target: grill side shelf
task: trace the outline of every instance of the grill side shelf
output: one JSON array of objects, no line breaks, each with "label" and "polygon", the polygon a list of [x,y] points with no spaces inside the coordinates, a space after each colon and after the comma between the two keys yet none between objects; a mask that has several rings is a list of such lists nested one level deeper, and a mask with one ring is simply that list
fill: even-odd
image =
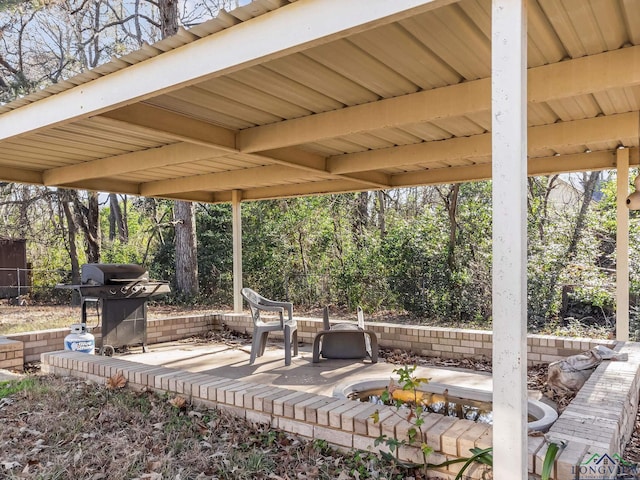
[{"label": "grill side shelf", "polygon": [[143,283],[104,285],[56,285],[56,288],[77,290],[82,297],[115,298],[151,297],[170,293],[170,289],[168,283],[164,282],[143,282]]}]

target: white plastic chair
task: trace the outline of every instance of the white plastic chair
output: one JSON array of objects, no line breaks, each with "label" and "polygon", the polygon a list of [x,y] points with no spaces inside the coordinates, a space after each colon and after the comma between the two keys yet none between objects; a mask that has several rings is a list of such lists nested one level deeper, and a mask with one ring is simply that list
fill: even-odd
[{"label": "white plastic chair", "polygon": [[[250,356],[250,364],[254,364],[256,357],[262,356],[265,350],[269,332],[276,331],[283,331],[284,337],[285,359],[285,366],[291,365],[291,351],[293,346],[294,356],[298,356],[297,324],[293,317],[293,304],[290,302],[272,301],[263,297],[253,290],[249,288],[243,288],[241,292],[242,295],[249,305],[254,326],[252,344]],[[264,321],[261,316],[261,311],[279,313],[279,321]],[[285,318],[285,311],[287,314]]]}]

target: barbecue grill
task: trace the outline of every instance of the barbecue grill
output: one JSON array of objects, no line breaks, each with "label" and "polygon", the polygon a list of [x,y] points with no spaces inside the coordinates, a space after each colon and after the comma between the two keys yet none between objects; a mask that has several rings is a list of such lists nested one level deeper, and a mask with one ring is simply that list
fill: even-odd
[{"label": "barbecue grill", "polygon": [[81,266],[81,285],[59,285],[59,287],[78,291],[82,300],[82,323],[86,325],[90,312],[90,305],[95,306],[95,314],[101,327],[101,334],[99,342],[99,354],[110,355],[114,353],[115,348],[142,344],[143,351],[146,351],[147,331],[147,300],[152,297],[161,295],[171,292],[167,282],[149,280],[148,272],[141,266],[133,264],[86,264]]}]

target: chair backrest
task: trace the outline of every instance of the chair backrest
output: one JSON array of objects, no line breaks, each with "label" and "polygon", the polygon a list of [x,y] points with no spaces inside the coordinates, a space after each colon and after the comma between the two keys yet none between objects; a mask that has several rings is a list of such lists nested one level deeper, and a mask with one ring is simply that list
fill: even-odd
[{"label": "chair backrest", "polygon": [[326,330],[330,330],[331,326],[330,327],[329,316],[329,307],[325,306],[323,310],[323,329]]},{"label": "chair backrest", "polygon": [[283,302],[270,300],[260,295],[252,289],[246,287],[241,290],[241,293],[249,305],[251,312],[254,325],[264,324],[260,317],[260,313],[262,310],[272,312],[276,312],[279,314],[281,326],[288,325],[295,326],[297,322],[293,318],[293,306],[291,302]]},{"label": "chair backrest", "polygon": [[242,296],[246,299],[249,304],[259,304],[261,296],[258,293],[251,289],[247,287],[246,287],[241,290],[241,292]]},{"label": "chair backrest", "polygon": [[258,307],[260,303],[261,296],[253,290],[246,287],[241,290],[241,294],[247,302],[249,306],[254,326],[261,322],[260,317],[260,310]]},{"label": "chair backrest", "polygon": [[[363,310],[359,305],[357,308],[358,328],[365,331],[364,315]],[[364,335],[365,345],[366,351],[372,359],[372,352],[371,339],[369,335]]]},{"label": "chair backrest", "polygon": [[365,329],[364,318],[364,314],[362,309],[359,305],[357,308],[357,315],[358,323],[358,327],[363,330]]}]

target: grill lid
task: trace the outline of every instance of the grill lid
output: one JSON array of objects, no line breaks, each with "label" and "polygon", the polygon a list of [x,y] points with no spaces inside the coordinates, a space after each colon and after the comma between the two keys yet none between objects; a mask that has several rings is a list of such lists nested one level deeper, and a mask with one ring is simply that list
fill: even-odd
[{"label": "grill lid", "polygon": [[149,282],[148,271],[140,265],[134,264],[113,264],[97,263],[95,264],[84,264],[81,268],[81,283],[85,285],[103,285],[118,284],[136,282]]}]

